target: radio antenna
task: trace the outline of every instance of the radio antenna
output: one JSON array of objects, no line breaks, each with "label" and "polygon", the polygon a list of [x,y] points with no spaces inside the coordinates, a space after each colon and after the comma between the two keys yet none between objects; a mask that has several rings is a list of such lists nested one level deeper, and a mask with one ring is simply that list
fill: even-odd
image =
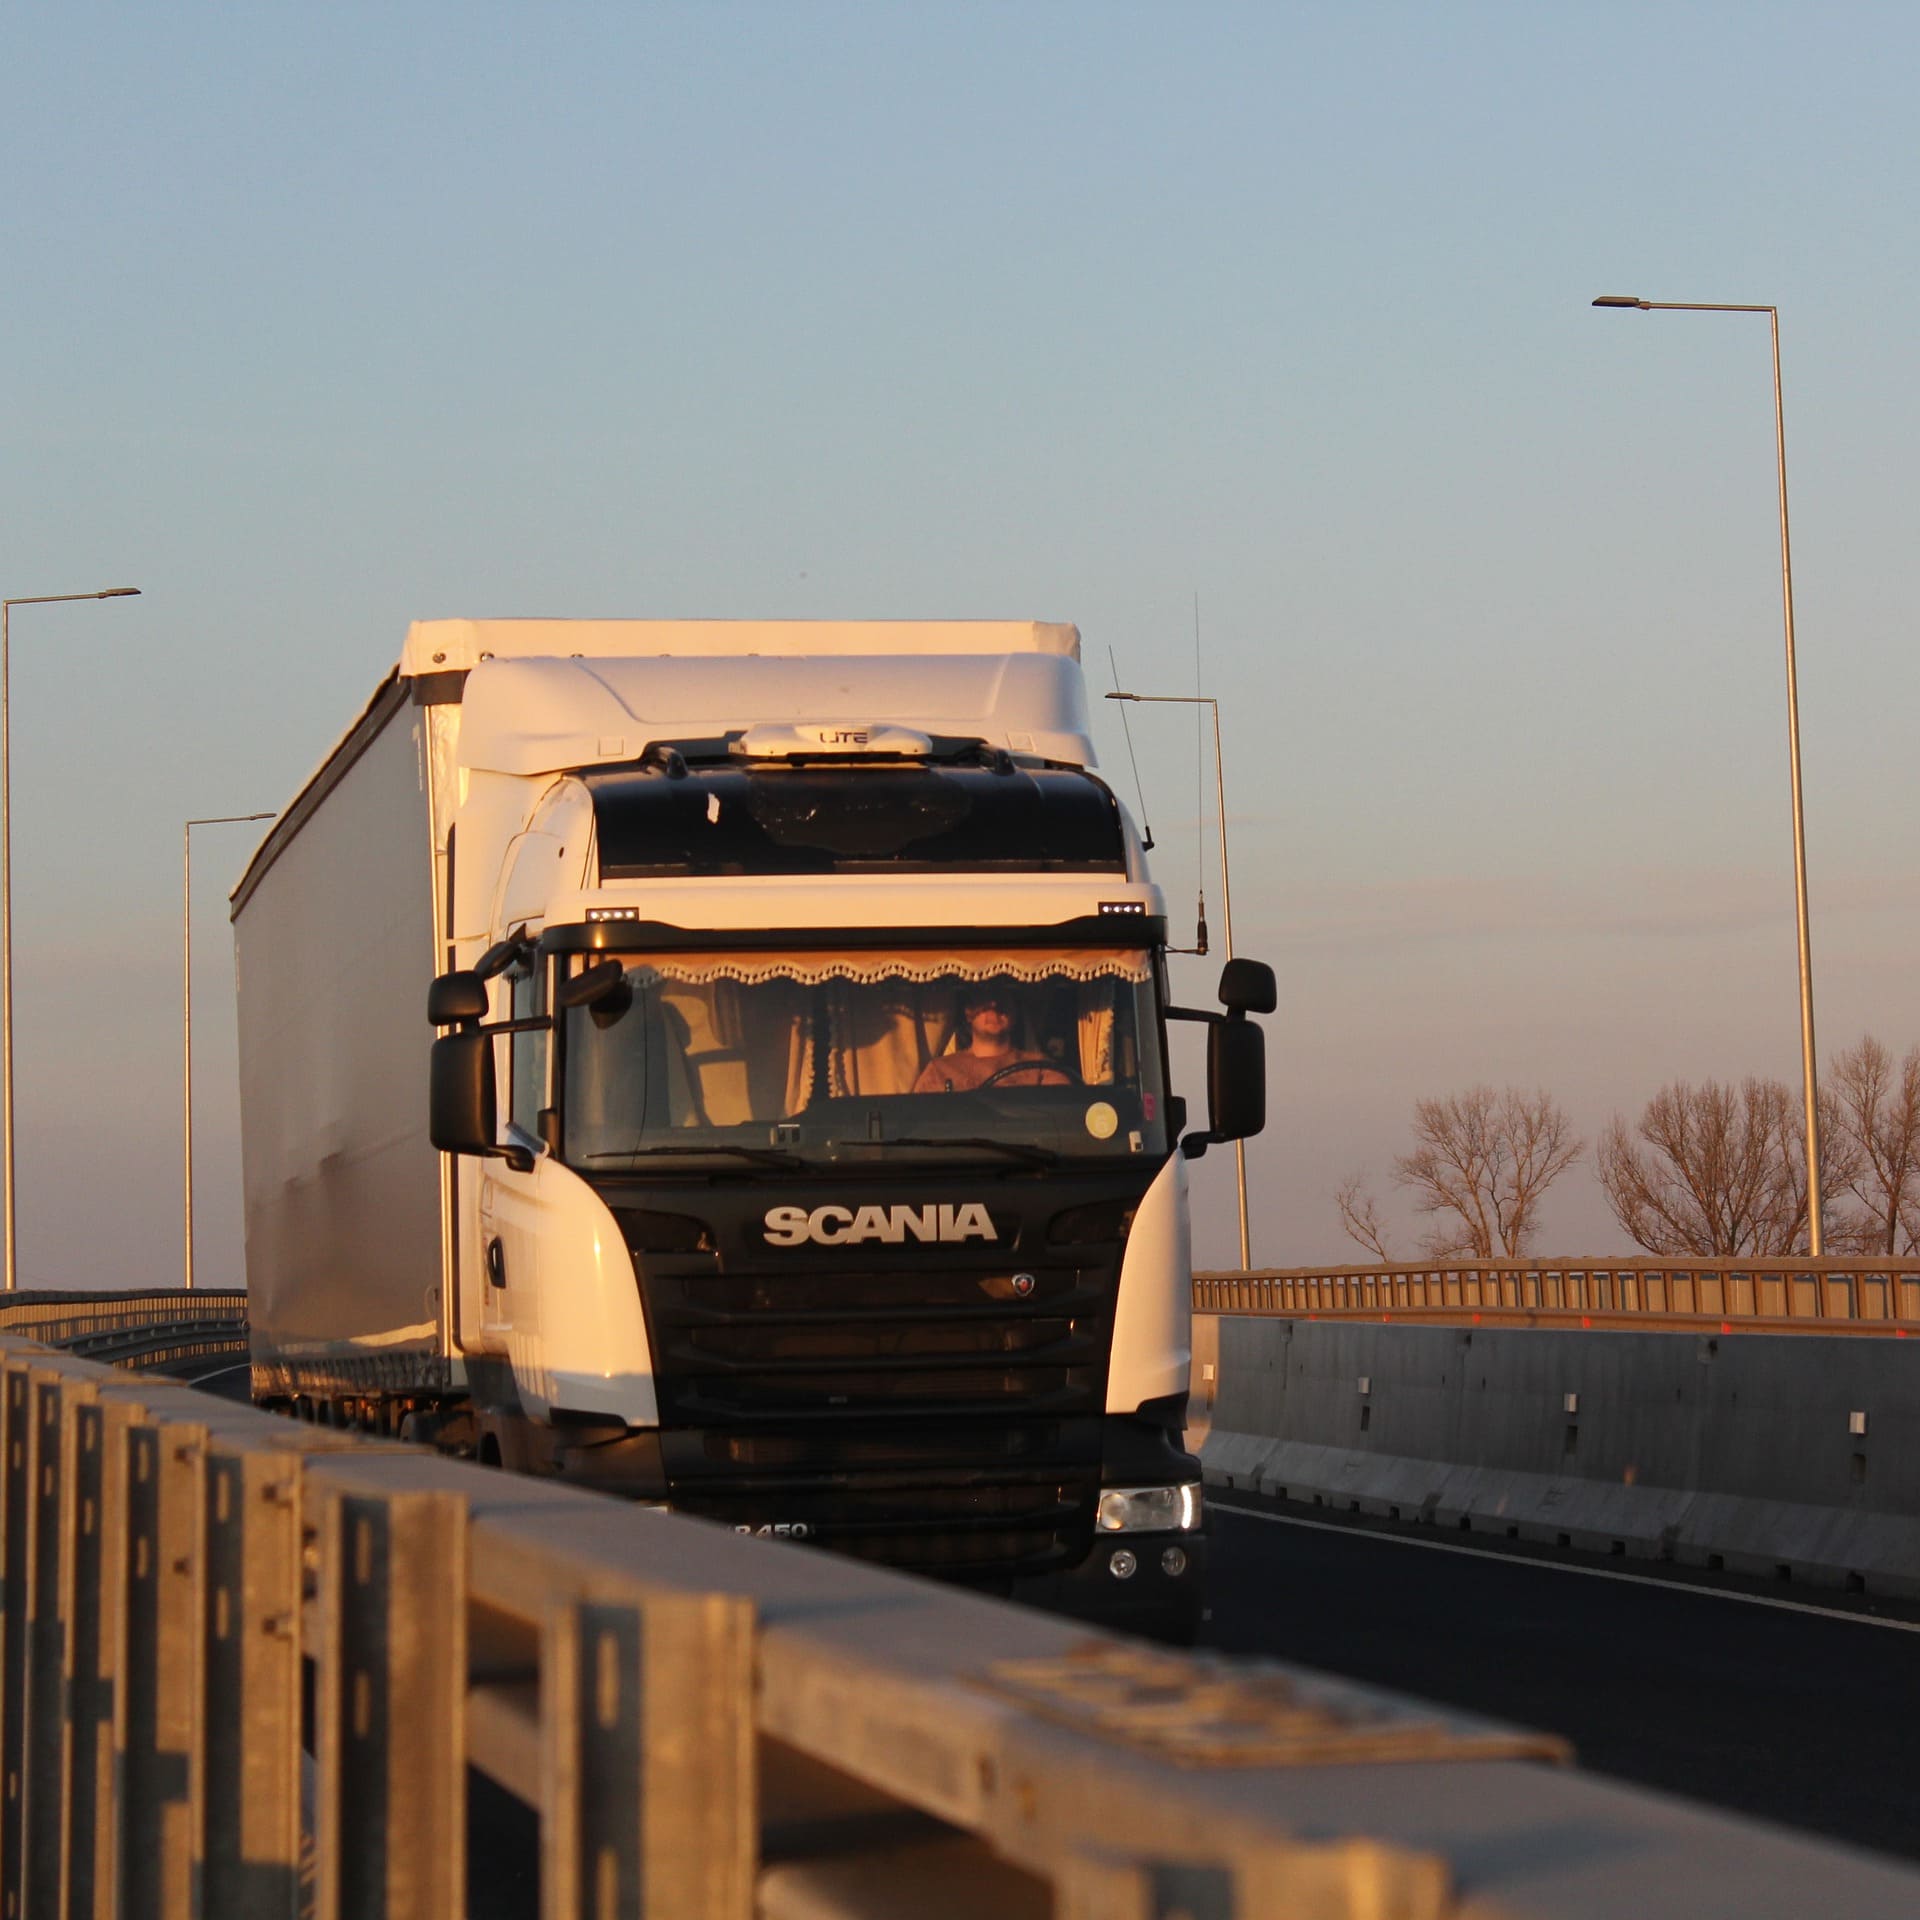
[{"label": "radio antenna", "polygon": [[[1144,801],[1144,792],[1131,735],[1126,705],[1121,703],[1123,730],[1136,787],[1136,794],[1141,816],[1142,851],[1151,851],[1155,844],[1148,821]],[[1121,690],[1113,646],[1109,645],[1109,656],[1115,691]]]}]

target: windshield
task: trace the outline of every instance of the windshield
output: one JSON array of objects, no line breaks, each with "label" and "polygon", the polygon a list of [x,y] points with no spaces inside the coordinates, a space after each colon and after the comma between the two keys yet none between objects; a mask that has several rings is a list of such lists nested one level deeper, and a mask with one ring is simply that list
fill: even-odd
[{"label": "windshield", "polygon": [[563,1153],[573,1165],[608,1170],[695,1155],[734,1165],[966,1158],[1032,1165],[1068,1158],[1120,1158],[1166,1152],[1165,1102],[1150,960],[1144,950],[1010,949],[945,954],[676,952],[620,957],[618,978],[600,954],[561,959],[560,1000],[570,978],[603,968],[598,998],[564,1012]]},{"label": "windshield", "polygon": [[589,774],[601,873],[607,879],[650,875],[972,870],[1125,872],[1125,853],[1116,805],[1109,791],[1091,774],[1067,769],[958,767],[760,768],[696,764],[673,775],[655,767]]}]

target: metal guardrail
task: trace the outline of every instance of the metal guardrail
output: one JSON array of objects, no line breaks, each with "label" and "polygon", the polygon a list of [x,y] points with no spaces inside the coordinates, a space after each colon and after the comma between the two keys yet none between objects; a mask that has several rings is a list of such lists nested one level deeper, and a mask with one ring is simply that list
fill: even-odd
[{"label": "metal guardrail", "polygon": [[1817,1259],[1601,1258],[1339,1266],[1197,1273],[1192,1297],[1195,1310],[1221,1314],[1448,1323],[1841,1334],[1920,1335],[1920,1260],[1847,1257]]},{"label": "metal guardrail", "polygon": [[[469,1765],[538,1811],[544,1920],[816,1920],[887,1915],[1239,1920],[1284,1913],[1418,1920],[1591,1912],[1600,1875],[1610,1910],[1651,1916],[1830,1910],[1859,1915],[1920,1911],[1920,1874],[1592,1782],[1551,1764],[1557,1743],[1301,1671],[1172,1654],[819,1552],[290,1421],[0,1337],[0,1913],[40,1916],[292,1916],[456,1920],[489,1891],[466,1885]],[[311,1763],[302,1759],[303,1698],[310,1700]]]},{"label": "metal guardrail", "polygon": [[243,1291],[152,1289],[124,1292],[24,1290],[0,1294],[0,1332],[30,1337],[45,1345],[135,1370],[164,1370],[183,1361],[248,1353],[247,1294]]}]

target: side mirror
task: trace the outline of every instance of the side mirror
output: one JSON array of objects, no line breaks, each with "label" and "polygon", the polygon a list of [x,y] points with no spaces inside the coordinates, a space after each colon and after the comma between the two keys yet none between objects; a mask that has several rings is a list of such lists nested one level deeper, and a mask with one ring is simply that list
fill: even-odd
[{"label": "side mirror", "polygon": [[456,971],[438,977],[430,985],[427,1003],[428,1022],[437,1027],[456,1026],[485,1018],[488,1010],[488,993],[481,974],[469,971]]},{"label": "side mirror", "polygon": [[1265,1127],[1266,1091],[1264,1031],[1243,1017],[1230,1017],[1209,1026],[1208,1045],[1209,1131],[1216,1140],[1236,1140],[1258,1134]]},{"label": "side mirror", "polygon": [[562,981],[555,992],[555,1003],[562,1008],[588,1007],[596,1024],[603,1028],[612,1025],[631,1008],[633,996],[622,961],[611,959],[599,962]]},{"label": "side mirror", "polygon": [[1236,958],[1224,963],[1217,995],[1224,1007],[1237,1014],[1272,1014],[1277,1009],[1277,982],[1272,966],[1250,959]]},{"label": "side mirror", "polygon": [[505,938],[492,944],[481,955],[475,964],[475,974],[484,982],[506,971],[532,949],[527,937],[526,928],[523,924],[516,928]]},{"label": "side mirror", "polygon": [[533,1166],[533,1156],[525,1147],[497,1143],[497,1113],[492,1036],[475,1028],[441,1036],[431,1049],[429,1133],[432,1145],[441,1152],[504,1158],[518,1171],[527,1171]]}]

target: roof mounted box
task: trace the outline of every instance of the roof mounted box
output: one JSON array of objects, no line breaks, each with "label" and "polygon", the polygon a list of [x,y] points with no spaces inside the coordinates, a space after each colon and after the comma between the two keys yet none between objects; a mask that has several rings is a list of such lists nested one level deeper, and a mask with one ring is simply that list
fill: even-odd
[{"label": "roof mounted box", "polygon": [[[457,756],[467,768],[523,776],[639,760],[651,746],[734,737],[763,742],[770,755],[926,752],[934,738],[977,740],[1016,757],[1091,768],[1094,759],[1078,662],[1066,655],[1038,649],[1000,654],[977,653],[732,656],[493,657],[474,665],[463,688]],[[828,739],[835,733],[866,732],[869,744]]]}]

